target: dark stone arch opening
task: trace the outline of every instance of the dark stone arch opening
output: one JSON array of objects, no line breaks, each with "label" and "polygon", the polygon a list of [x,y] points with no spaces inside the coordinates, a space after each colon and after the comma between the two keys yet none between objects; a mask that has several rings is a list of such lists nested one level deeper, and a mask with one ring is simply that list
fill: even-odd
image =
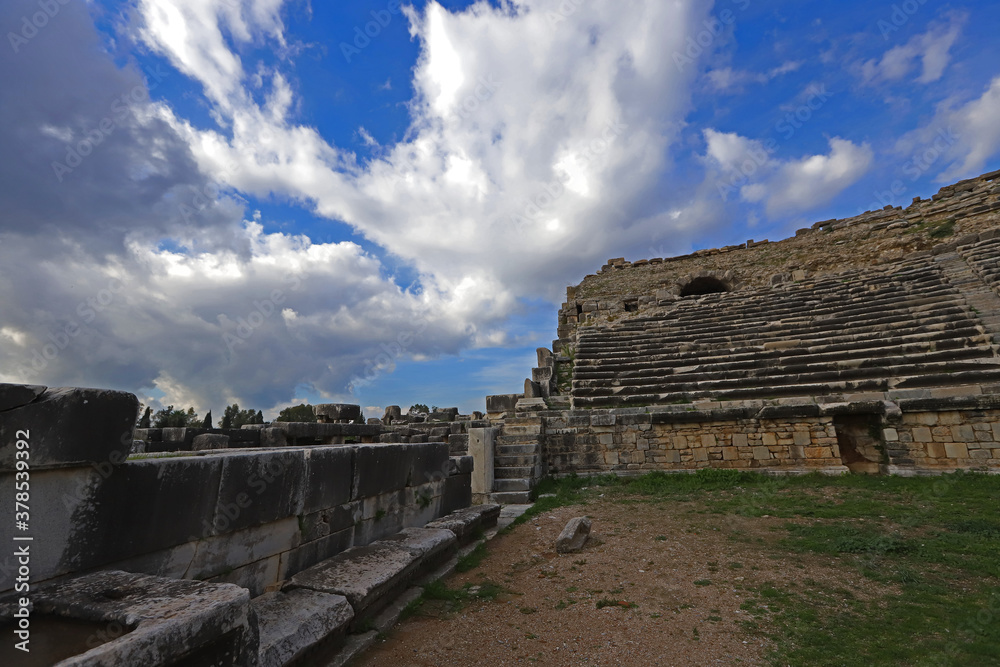
[{"label": "dark stone arch opening", "polygon": [[702,295],[716,293],[722,293],[731,291],[731,287],[726,283],[718,278],[710,277],[699,277],[692,280],[687,283],[681,288],[680,295],[682,297],[697,295]]}]

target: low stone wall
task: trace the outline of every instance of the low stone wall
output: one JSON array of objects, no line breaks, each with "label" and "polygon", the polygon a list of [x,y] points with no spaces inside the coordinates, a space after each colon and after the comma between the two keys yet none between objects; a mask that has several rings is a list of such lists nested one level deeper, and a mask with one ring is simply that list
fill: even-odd
[{"label": "low stone wall", "polygon": [[[32,583],[87,569],[110,568],[170,577],[237,583],[257,595],[301,570],[350,547],[365,544],[411,526],[421,526],[471,502],[472,457],[450,458],[446,442],[404,445],[330,446],[273,450],[220,450],[198,455],[122,460],[114,451],[107,460],[84,467],[42,469],[31,473]],[[16,568],[11,558],[0,560],[0,594],[14,587]],[[0,473],[0,492],[14,498],[14,474]],[[0,529],[0,539],[12,544],[10,521]]]},{"label": "low stone wall", "polygon": [[544,464],[548,473],[555,475],[603,473],[632,474],[656,470],[675,471],[715,468],[796,472],[878,472],[910,475],[964,469],[1000,472],[1000,396],[987,395],[948,399],[866,400],[828,403],[802,402],[796,399],[771,405],[756,403],[723,407],[674,406],[605,410],[543,411],[535,414],[542,419]]},{"label": "low stone wall", "polygon": [[886,444],[898,450],[900,456],[912,461],[911,465],[919,469],[930,471],[962,469],[981,469],[1000,470],[1000,401],[989,400],[986,396],[940,402],[930,405],[921,401],[902,402],[903,413],[900,421],[885,430]]}]

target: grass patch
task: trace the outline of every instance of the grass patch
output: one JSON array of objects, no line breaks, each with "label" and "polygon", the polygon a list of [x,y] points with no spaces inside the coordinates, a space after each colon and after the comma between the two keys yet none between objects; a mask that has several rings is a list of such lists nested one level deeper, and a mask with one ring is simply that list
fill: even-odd
[{"label": "grass patch", "polygon": [[[652,473],[639,478],[591,477],[545,481],[545,492],[556,494],[524,520],[564,504],[583,504],[597,496],[627,505],[638,503],[684,503],[696,515],[771,517],[766,530],[724,529],[731,540],[749,542],[777,559],[790,559],[808,568],[811,559],[844,572],[842,581],[803,579],[798,582],[747,586],[740,625],[744,630],[769,639],[774,649],[768,659],[772,665],[819,665],[859,667],[878,665],[1000,665],[1000,517],[997,512],[1000,477],[974,473],[957,473],[938,477],[910,478],[860,475],[773,477],[738,471],[708,469],[692,474]],[[757,567],[734,562],[712,563],[718,568],[752,576]],[[623,606],[620,598],[600,597],[597,606]],[[713,612],[707,621],[719,623],[722,615]],[[693,533],[713,528],[693,523]],[[705,587],[713,582],[703,578],[693,583]]]},{"label": "grass patch", "polygon": [[456,572],[463,573],[478,568],[481,564],[486,555],[487,551],[485,542],[481,542],[469,553],[459,558],[456,567]]}]

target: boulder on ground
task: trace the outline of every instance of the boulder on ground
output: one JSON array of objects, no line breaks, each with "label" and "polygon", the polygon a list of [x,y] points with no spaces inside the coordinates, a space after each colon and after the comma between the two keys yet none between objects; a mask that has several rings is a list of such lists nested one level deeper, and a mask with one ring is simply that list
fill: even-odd
[{"label": "boulder on ground", "polygon": [[589,537],[591,529],[591,520],[586,517],[577,517],[570,520],[559,536],[556,541],[556,551],[559,553],[573,553],[581,550],[585,545]]}]

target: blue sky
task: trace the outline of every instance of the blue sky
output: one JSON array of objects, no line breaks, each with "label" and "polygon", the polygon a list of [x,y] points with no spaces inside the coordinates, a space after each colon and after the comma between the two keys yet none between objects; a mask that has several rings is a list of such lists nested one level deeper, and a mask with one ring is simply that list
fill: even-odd
[{"label": "blue sky", "polygon": [[533,0],[525,2],[313,2],[273,0],[136,0],[129,2],[15,0],[0,7],[0,147],[0,338],[0,381],[112,387],[136,392],[149,405],[193,405],[201,412],[235,402],[271,414],[297,402],[358,401],[371,416],[387,404],[425,403],[483,410],[485,394],[518,392],[533,364],[535,347],[550,345],[564,291],[612,257],[650,258],[764,238],[779,239],[810,223],[931,195],[943,184],[998,168],[1000,154],[1000,6],[989,2],[807,3],[787,1]]}]

